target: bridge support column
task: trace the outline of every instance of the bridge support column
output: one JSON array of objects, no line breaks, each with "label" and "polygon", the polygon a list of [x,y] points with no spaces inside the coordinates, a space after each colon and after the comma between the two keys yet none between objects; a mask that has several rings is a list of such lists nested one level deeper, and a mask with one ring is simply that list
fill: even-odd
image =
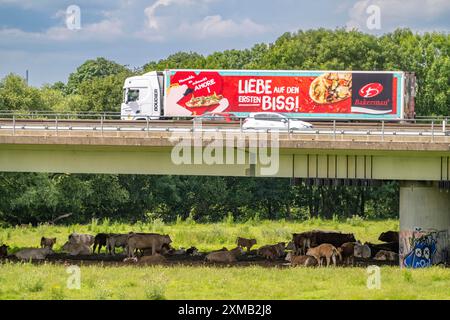
[{"label": "bridge support column", "polygon": [[446,190],[440,190],[436,184],[431,182],[416,182],[402,182],[400,188],[400,244],[399,253],[401,266],[416,268],[439,264],[448,262],[449,254],[450,208],[450,193]]}]

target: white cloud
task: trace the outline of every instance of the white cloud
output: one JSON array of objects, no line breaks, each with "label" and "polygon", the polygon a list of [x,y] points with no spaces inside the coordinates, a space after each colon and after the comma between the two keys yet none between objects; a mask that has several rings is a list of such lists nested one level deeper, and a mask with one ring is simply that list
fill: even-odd
[{"label": "white cloud", "polygon": [[206,4],[207,5],[210,3],[216,2],[218,0],[156,0],[152,5],[145,8],[144,12],[147,18],[147,22],[146,24],[148,28],[156,30],[160,28],[161,20],[164,19],[157,15],[157,9],[162,7],[166,7],[174,5],[178,6],[191,7],[200,7]]},{"label": "white cloud", "polygon": [[118,37],[123,36],[122,26],[122,22],[118,20],[103,20],[96,23],[82,25],[80,30],[71,30],[64,26],[58,26],[52,27],[42,32],[28,32],[15,28],[6,28],[0,29],[0,39],[6,43],[11,44],[21,42],[25,43],[30,42],[54,41],[58,42],[67,41],[110,41],[115,39]]},{"label": "white cloud", "polygon": [[[235,19],[226,19],[218,14],[205,14],[205,12],[209,12],[208,5],[219,0],[158,0],[150,6],[146,7],[144,11],[146,18],[146,28],[135,33],[135,35],[148,41],[162,41],[166,39],[204,39],[209,37],[222,38],[226,38],[261,34],[268,30],[268,28],[255,22],[249,18],[243,18],[238,21]],[[170,7],[165,14],[159,13],[160,9],[166,7]]]},{"label": "white cloud", "polygon": [[156,14],[156,10],[160,7],[165,7],[170,5],[171,4],[176,2],[176,0],[158,0],[152,5],[144,9],[145,14],[147,17],[147,24],[148,28],[153,29],[158,29],[159,27],[158,19]]},{"label": "white cloud", "polygon": [[446,0],[410,0],[406,1],[402,0],[362,0],[356,2],[349,10],[349,19],[346,24],[347,29],[355,28],[367,31],[367,27],[366,25],[369,15],[365,10],[371,5],[375,5],[380,8],[381,18],[381,28],[385,31],[400,26],[408,26],[414,21],[427,21],[429,22],[447,15],[450,13],[450,1]]},{"label": "white cloud", "polygon": [[182,34],[187,34],[199,39],[214,38],[222,38],[242,36],[248,36],[265,33],[268,28],[254,22],[250,19],[246,18],[239,22],[229,19],[224,19],[219,15],[205,16],[202,21],[191,23],[182,23],[178,29],[178,32]]}]

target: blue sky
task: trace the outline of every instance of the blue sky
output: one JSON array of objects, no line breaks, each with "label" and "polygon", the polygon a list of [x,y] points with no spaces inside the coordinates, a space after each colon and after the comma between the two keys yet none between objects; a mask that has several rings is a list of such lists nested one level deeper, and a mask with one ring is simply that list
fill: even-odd
[{"label": "blue sky", "polygon": [[[113,0],[106,1],[90,0],[33,0],[0,0],[0,78],[11,72],[24,75],[27,68],[30,73],[30,84],[38,86],[57,81],[67,81],[68,74],[87,59],[102,56],[131,67],[138,67],[152,60],[158,60],[178,51],[194,51],[204,54],[227,49],[239,49],[249,47],[261,42],[271,43],[284,32],[323,27],[333,29],[337,27],[356,28],[367,33],[380,34],[389,32],[398,27],[408,27],[418,32],[431,31],[450,32],[450,0],[316,0],[312,1],[278,0]],[[81,11],[81,30],[70,30],[66,25],[66,10],[69,5],[78,5]],[[380,9],[380,29],[368,29],[367,24],[373,5]]]}]

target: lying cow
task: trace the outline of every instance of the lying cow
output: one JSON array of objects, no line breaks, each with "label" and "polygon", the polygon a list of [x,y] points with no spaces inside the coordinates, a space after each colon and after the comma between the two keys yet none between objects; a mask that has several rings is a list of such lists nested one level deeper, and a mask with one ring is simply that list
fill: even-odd
[{"label": "lying cow", "polygon": [[169,245],[172,241],[169,235],[149,234],[129,234],[127,242],[127,251],[129,257],[135,257],[135,249],[141,249],[152,248],[152,255],[155,255],[158,251],[160,252],[164,244]]},{"label": "lying cow", "polygon": [[72,243],[68,241],[63,245],[62,250],[69,253],[69,254],[73,256],[82,255],[87,255],[91,254],[91,250],[90,247],[83,243]]},{"label": "lying cow", "polygon": [[201,252],[200,254],[198,250],[196,247],[191,247],[186,250],[186,255],[191,256],[201,256]]},{"label": "lying cow", "polygon": [[48,247],[44,247],[46,248],[33,248],[23,249],[15,253],[15,255],[18,259],[25,260],[31,260],[29,259],[36,260],[43,260],[47,257],[46,256],[53,253],[52,249]]},{"label": "lying cow", "polygon": [[271,260],[275,260],[277,257],[277,253],[275,249],[273,247],[269,246],[263,246],[257,250],[257,255],[258,255],[265,258],[266,259]]},{"label": "lying cow", "polygon": [[236,262],[238,256],[243,254],[244,252],[242,248],[241,247],[237,247],[233,249],[228,251],[224,251],[212,252],[207,255],[205,259],[209,262],[210,262],[231,263]]},{"label": "lying cow", "polygon": [[389,231],[381,233],[378,239],[379,240],[383,242],[399,242],[399,232],[397,231]]},{"label": "lying cow", "polygon": [[[181,255],[185,255],[187,254],[187,250],[185,248],[181,247],[182,248],[176,249],[172,248],[167,251],[170,255],[181,256]],[[162,247],[162,251],[165,251],[164,246]]]},{"label": "lying cow", "polygon": [[363,244],[357,243],[354,245],[354,257],[367,259],[371,257],[372,256],[371,249],[367,244]]},{"label": "lying cow", "polygon": [[211,253],[215,252],[219,252],[228,251],[228,249],[226,247],[222,247],[221,249],[211,251]]},{"label": "lying cow", "polygon": [[102,248],[107,246],[107,240],[110,235],[111,234],[103,233],[98,233],[94,238],[93,253],[95,253],[95,251],[98,247],[98,251],[97,253],[99,254]]},{"label": "lying cow", "polygon": [[[162,255],[182,255],[187,254],[187,250],[186,250],[183,248],[181,248],[177,250],[173,248],[168,244],[163,244],[161,248],[161,250],[156,250],[156,253]],[[140,256],[148,256],[152,255],[152,247],[140,250]]]},{"label": "lying cow", "polygon": [[163,263],[167,261],[165,257],[162,255],[157,253],[154,255],[148,256],[144,256],[137,260],[138,264],[158,264]]},{"label": "lying cow", "polygon": [[95,238],[94,236],[87,234],[85,234],[71,233],[68,238],[70,243],[77,244],[83,244],[89,247],[90,247],[94,244]]},{"label": "lying cow", "polygon": [[50,247],[48,248],[53,249],[53,247],[56,242],[56,238],[50,238],[42,237],[40,243],[41,248]]},{"label": "lying cow", "polygon": [[246,248],[247,252],[248,253],[253,246],[257,243],[256,239],[248,239],[240,237],[238,237],[236,241],[238,247]]},{"label": "lying cow", "polygon": [[3,244],[0,247],[0,258],[5,257],[7,257],[8,253],[8,251],[9,247],[7,245]]},{"label": "lying cow", "polygon": [[286,257],[285,260],[289,261],[292,267],[293,266],[302,266],[309,267],[316,266],[318,263],[316,259],[312,256],[302,255],[294,255],[293,253],[289,252]]},{"label": "lying cow", "polygon": [[337,249],[336,247],[331,244],[325,243],[313,248],[308,249],[307,254],[307,255],[312,256],[317,260],[319,266],[322,266],[322,262],[321,259],[323,256],[326,260],[326,266],[328,267],[331,260],[333,263],[335,267],[336,265],[336,257],[341,261],[342,261],[342,257],[340,253]]},{"label": "lying cow", "polygon": [[262,247],[257,250],[257,254],[265,258],[270,260],[274,260],[283,257],[285,252],[284,253],[285,247],[285,242],[280,242],[280,243],[273,245],[266,245]]},{"label": "lying cow", "polygon": [[391,251],[381,250],[375,255],[374,259],[376,260],[389,261],[396,261],[399,259],[399,255],[396,253]]}]

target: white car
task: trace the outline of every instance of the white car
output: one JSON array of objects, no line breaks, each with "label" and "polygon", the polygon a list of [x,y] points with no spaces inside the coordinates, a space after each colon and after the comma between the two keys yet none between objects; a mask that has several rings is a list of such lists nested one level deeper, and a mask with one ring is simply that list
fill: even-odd
[{"label": "white car", "polygon": [[314,126],[307,122],[302,121],[294,118],[289,118],[281,114],[270,112],[260,112],[256,113],[250,113],[248,118],[245,119],[242,126],[243,129],[263,129],[294,130],[310,129]]}]

